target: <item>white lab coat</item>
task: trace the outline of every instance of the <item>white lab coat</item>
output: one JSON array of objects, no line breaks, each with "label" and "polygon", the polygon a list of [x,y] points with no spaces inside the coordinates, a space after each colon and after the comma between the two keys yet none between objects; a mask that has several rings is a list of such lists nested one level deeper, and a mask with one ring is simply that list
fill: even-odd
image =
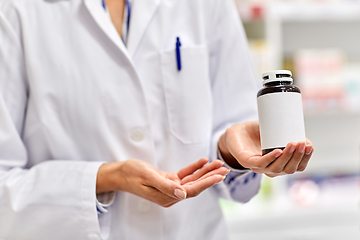
[{"label": "white lab coat", "polygon": [[[260,177],[254,178],[251,183],[243,184],[239,177],[236,189],[220,184],[196,197],[182,202],[166,209],[133,195],[123,192],[118,192],[108,212],[97,216],[95,188],[97,170],[103,162],[120,161],[132,158],[141,159],[164,171],[176,171],[202,157],[216,159],[217,141],[226,128],[235,123],[256,119],[256,90],[244,33],[239,21],[232,0],[134,0],[127,49],[123,44],[99,0],[0,0],[0,239],[29,239],[46,240],[65,239],[78,240],[107,238],[112,239],[156,240],[199,239],[227,239],[226,227],[218,203],[218,197],[222,196],[245,202],[255,195],[260,185]],[[181,39],[182,71],[177,71],[175,45],[177,36]]]}]

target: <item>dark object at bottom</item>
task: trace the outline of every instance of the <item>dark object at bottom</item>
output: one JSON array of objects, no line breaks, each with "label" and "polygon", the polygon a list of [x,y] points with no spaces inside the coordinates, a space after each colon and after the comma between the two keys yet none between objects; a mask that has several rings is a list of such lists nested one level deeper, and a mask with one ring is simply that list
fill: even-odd
[{"label": "dark object at bottom", "polygon": [[280,149],[283,150],[286,148],[284,147],[278,147],[280,148],[276,148],[266,149],[262,150],[262,156],[263,156],[271,152],[276,149]]}]

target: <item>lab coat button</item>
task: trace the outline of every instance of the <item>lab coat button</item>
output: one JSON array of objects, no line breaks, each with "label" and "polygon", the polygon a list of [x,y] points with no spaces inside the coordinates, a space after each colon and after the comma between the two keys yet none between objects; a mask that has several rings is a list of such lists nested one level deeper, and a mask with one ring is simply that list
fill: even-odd
[{"label": "lab coat button", "polygon": [[88,239],[91,240],[101,240],[101,237],[100,239],[99,235],[93,233],[89,233],[91,234],[88,234]]},{"label": "lab coat button", "polygon": [[149,201],[145,200],[141,200],[138,205],[138,208],[139,212],[145,213],[149,212],[151,207],[151,203]]},{"label": "lab coat button", "polygon": [[136,130],[132,133],[131,138],[133,141],[138,142],[142,141],[144,138],[144,134],[142,130],[138,129]]}]

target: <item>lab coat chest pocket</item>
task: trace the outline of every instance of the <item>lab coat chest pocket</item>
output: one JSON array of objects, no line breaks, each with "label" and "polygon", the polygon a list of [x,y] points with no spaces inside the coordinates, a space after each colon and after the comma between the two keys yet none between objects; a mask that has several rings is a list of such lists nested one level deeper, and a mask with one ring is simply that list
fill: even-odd
[{"label": "lab coat chest pocket", "polygon": [[209,141],[211,134],[212,112],[212,102],[209,72],[209,60],[207,48],[204,46],[197,47],[181,47],[181,61],[182,67],[179,72],[177,65],[177,58],[175,49],[170,51],[161,52],[162,77],[169,124],[170,133],[184,144],[194,144]]}]

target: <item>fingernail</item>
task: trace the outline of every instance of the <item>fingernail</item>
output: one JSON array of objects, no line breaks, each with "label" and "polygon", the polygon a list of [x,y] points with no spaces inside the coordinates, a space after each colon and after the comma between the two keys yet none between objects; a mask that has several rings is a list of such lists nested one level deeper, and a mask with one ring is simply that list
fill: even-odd
[{"label": "fingernail", "polygon": [[175,189],[174,194],[176,197],[182,200],[186,199],[186,195],[187,195],[185,191],[179,189]]},{"label": "fingernail", "polygon": [[218,183],[222,182],[226,177],[227,176],[222,176],[222,179],[218,181]]},{"label": "fingernail", "polygon": [[305,153],[306,155],[310,155],[311,154],[313,149],[311,148],[309,148]]},{"label": "fingernail", "polygon": [[292,145],[289,151],[291,155],[292,154],[294,153],[296,149],[296,145]]},{"label": "fingernail", "polygon": [[304,153],[306,147],[304,143],[303,146],[302,144],[299,148],[299,153]]},{"label": "fingernail", "polygon": [[276,152],[275,158],[277,158],[281,156],[282,154],[282,152],[278,152],[277,154]]},{"label": "fingernail", "polygon": [[225,176],[230,173],[231,170],[229,169],[227,169],[225,173],[223,175]]}]

